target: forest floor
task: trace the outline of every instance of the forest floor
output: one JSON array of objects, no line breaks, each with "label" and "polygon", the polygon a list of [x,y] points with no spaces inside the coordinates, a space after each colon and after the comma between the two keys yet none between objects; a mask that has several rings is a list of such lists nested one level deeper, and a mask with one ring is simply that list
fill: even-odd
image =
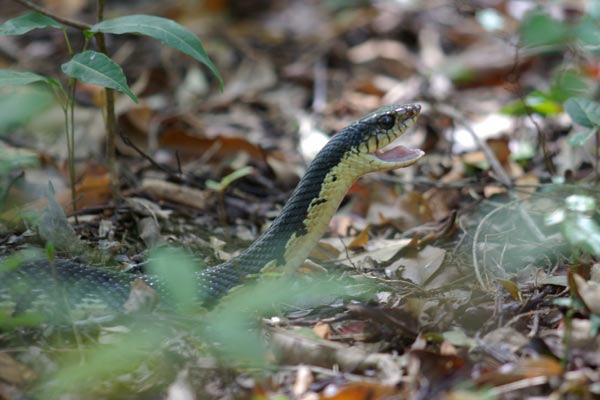
[{"label": "forest floor", "polygon": [[[426,151],[426,156],[413,166],[385,174],[370,174],[355,182],[308,262],[290,277],[270,276],[213,309],[138,312],[106,323],[70,326],[65,330],[47,323],[22,325],[10,315],[0,314],[0,398],[74,398],[434,399],[592,398],[600,394],[600,263],[600,229],[596,217],[599,105],[591,100],[598,90],[597,17],[577,3],[496,2],[400,1],[226,1],[106,4],[105,18],[147,13],[173,19],[197,34],[224,81],[223,91],[212,72],[189,56],[142,35],[106,35],[109,54],[121,67],[138,102],[116,91],[118,179],[116,183],[106,156],[105,99],[102,87],[79,82],[75,88],[74,145],[77,202],[72,202],[63,111],[47,92],[35,86],[0,87],[0,251],[5,260],[29,254],[79,260],[116,269],[132,268],[168,247],[183,252],[182,258],[204,267],[230,260],[259,236],[279,212],[318,150],[334,132],[385,104],[419,103],[422,115],[402,143]],[[62,30],[36,29],[22,35],[0,36],[0,68],[34,72],[66,82],[60,66],[70,59]],[[96,11],[89,1],[40,1],[55,16],[93,23]],[[30,12],[17,1],[4,3],[0,22]],[[84,43],[80,30],[66,30],[77,52]]]}]

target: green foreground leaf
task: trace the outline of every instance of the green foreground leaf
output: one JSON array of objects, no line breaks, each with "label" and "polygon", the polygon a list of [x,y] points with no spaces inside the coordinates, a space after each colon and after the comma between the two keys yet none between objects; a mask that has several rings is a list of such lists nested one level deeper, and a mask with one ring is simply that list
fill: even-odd
[{"label": "green foreground leaf", "polygon": [[25,15],[15,18],[6,21],[0,25],[0,36],[8,36],[24,34],[34,29],[49,28],[64,29],[63,25],[62,25],[50,17],[44,15],[39,13],[30,13]]},{"label": "green foreground leaf", "polygon": [[132,15],[106,20],[94,25],[89,31],[95,33],[99,32],[115,34],[139,34],[149,36],[196,59],[207,66],[219,81],[222,90],[223,87],[223,81],[215,66],[206,53],[201,42],[196,35],[181,25],[170,19],[147,15]]},{"label": "green foreground leaf", "polygon": [[138,103],[138,99],[128,87],[125,76],[120,66],[102,53],[89,50],[75,55],[70,61],[62,65],[62,71],[70,77],[87,83],[101,86],[117,90],[126,94],[135,102]]},{"label": "green foreground leaf", "polygon": [[594,129],[585,129],[585,130],[573,133],[573,134],[569,136],[568,141],[569,144],[574,147],[580,147],[584,146],[587,141],[595,134],[596,130]]},{"label": "green foreground leaf", "polygon": [[45,85],[35,84],[33,85],[21,85],[9,88],[4,88],[0,90],[0,137],[12,131],[18,127],[25,125],[47,110],[55,101],[52,91]]},{"label": "green foreground leaf", "polygon": [[583,98],[569,98],[564,105],[565,110],[574,122],[585,127],[590,128],[600,125],[600,103]]},{"label": "green foreground leaf", "polygon": [[564,44],[569,38],[570,32],[568,28],[559,21],[554,19],[547,15],[542,13],[532,13],[523,20],[520,30],[521,42],[524,47],[534,47],[558,45]]},{"label": "green foreground leaf", "polygon": [[49,85],[54,86],[61,86],[56,80],[35,73],[29,72],[24,72],[9,70],[0,70],[0,87],[18,85],[25,85],[37,82],[43,82]]}]

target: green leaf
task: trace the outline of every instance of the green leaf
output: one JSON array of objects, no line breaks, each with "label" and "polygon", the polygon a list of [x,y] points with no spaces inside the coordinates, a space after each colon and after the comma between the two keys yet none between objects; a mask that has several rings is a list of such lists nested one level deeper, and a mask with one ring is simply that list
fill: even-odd
[{"label": "green leaf", "polygon": [[19,35],[24,34],[32,30],[42,28],[51,28],[64,29],[63,25],[62,25],[50,17],[44,15],[39,13],[31,13],[12,19],[6,21],[0,25],[0,36]]},{"label": "green leaf", "polygon": [[501,109],[501,113],[514,116],[522,116],[527,115],[527,109],[523,100],[517,100],[506,105]]},{"label": "green leaf", "polygon": [[600,125],[600,103],[583,98],[569,98],[564,105],[565,110],[574,122],[585,127],[590,128]]},{"label": "green leaf", "polygon": [[584,129],[586,130],[576,132],[569,136],[568,141],[569,144],[574,147],[582,147],[596,131],[595,129]]},{"label": "green leaf", "polygon": [[599,55],[600,53],[600,28],[597,19],[589,15],[584,15],[577,27],[574,29],[575,36],[586,51]]},{"label": "green leaf", "polygon": [[520,35],[523,46],[528,47],[537,47],[563,44],[570,38],[570,31],[565,25],[545,14],[539,13],[534,13],[527,16],[522,22]]},{"label": "green leaf", "polygon": [[0,137],[8,133],[17,128],[26,124],[47,110],[54,103],[55,99],[52,93],[46,85],[34,84],[32,85],[18,86],[10,88],[2,88],[0,91]]},{"label": "green leaf", "polygon": [[0,70],[0,87],[16,85],[25,85],[37,82],[43,82],[48,84],[52,86],[61,86],[56,80],[35,73],[29,72],[24,72],[8,70]]},{"label": "green leaf", "polygon": [[164,44],[191,56],[206,65],[217,78],[222,90],[223,86],[223,81],[215,66],[206,53],[200,41],[196,35],[181,25],[170,19],[147,15],[131,15],[103,21],[91,27],[90,32],[99,32],[117,34],[121,34],[134,33],[149,36],[159,41]]},{"label": "green leaf", "polygon": [[538,91],[534,91],[527,95],[525,99],[525,103],[530,109],[539,114],[547,116],[548,115],[555,115],[561,112],[562,108],[561,104],[556,102],[547,94],[543,92]]},{"label": "green leaf", "polygon": [[167,291],[169,299],[160,299],[167,302],[172,301],[174,305],[179,311],[184,312],[194,306],[198,298],[197,293],[198,289],[196,276],[197,268],[192,258],[184,252],[176,249],[168,248],[161,248],[152,252],[150,259],[149,270],[151,273],[159,277]]},{"label": "green leaf", "polygon": [[138,99],[129,88],[127,84],[126,79],[120,66],[102,53],[89,50],[75,55],[70,61],[62,65],[62,71],[68,76],[87,83],[101,86],[117,90],[126,94],[135,102],[138,103]]},{"label": "green leaf", "polygon": [[561,104],[557,102],[547,93],[539,91],[532,91],[522,100],[518,100],[503,107],[502,112],[509,115],[519,116],[523,116],[533,112],[544,116],[551,115],[555,115],[561,112],[562,108]]},{"label": "green leaf", "polygon": [[572,97],[576,97],[591,98],[596,91],[597,86],[595,82],[587,77],[580,71],[572,69],[567,69],[559,72],[553,77],[553,82],[549,94],[552,99],[557,102],[563,103],[568,99]]},{"label": "green leaf", "polygon": [[224,177],[220,182],[218,182],[211,180],[206,180],[206,186],[211,189],[217,191],[223,191],[235,181],[249,174],[253,173],[254,169],[251,167],[247,166],[233,172]]}]

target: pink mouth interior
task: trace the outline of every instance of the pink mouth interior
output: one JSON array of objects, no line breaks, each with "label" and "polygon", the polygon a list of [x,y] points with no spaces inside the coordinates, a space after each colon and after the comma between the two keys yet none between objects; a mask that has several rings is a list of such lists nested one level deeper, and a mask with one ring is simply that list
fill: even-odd
[{"label": "pink mouth interior", "polygon": [[392,148],[385,151],[379,150],[375,151],[374,155],[383,161],[388,162],[404,162],[414,160],[419,158],[425,153],[419,149],[410,149],[403,146],[398,146]]}]

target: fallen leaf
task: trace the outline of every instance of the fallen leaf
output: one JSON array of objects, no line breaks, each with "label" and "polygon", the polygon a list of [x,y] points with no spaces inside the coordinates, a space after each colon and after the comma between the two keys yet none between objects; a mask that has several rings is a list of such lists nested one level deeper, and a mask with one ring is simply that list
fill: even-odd
[{"label": "fallen leaf", "polygon": [[194,158],[202,157],[203,159],[207,159],[207,154],[211,154],[211,158],[221,159],[241,152],[245,152],[250,156],[252,160],[259,164],[265,164],[266,160],[267,154],[261,147],[250,142],[244,138],[238,137],[234,137],[218,136],[209,138],[196,136],[181,129],[173,128],[164,132],[159,139],[159,144],[161,148],[177,151],[183,157],[190,156]]},{"label": "fallen leaf", "polygon": [[314,333],[318,336],[323,339],[328,339],[331,329],[329,325],[320,321],[314,325],[312,329]]},{"label": "fallen leaf", "polygon": [[348,248],[351,250],[358,250],[363,248],[368,244],[369,240],[369,233],[370,227],[368,226],[360,232],[358,236],[355,237],[349,245]]},{"label": "fallen leaf", "polygon": [[577,293],[588,309],[596,315],[600,315],[600,283],[592,281],[586,281],[584,278],[577,274],[574,274],[573,276],[576,286]]},{"label": "fallen leaf", "polygon": [[125,311],[130,314],[147,313],[153,310],[159,302],[160,300],[157,292],[145,282],[139,278],[132,281],[130,291],[127,301],[122,305]]},{"label": "fallen leaf", "polygon": [[394,393],[395,389],[392,387],[380,385],[381,384],[362,382],[357,382],[355,383],[351,383],[343,387],[332,384],[326,387],[320,399],[323,400],[374,400],[383,399]]},{"label": "fallen leaf", "polygon": [[418,285],[424,285],[431,279],[441,266],[445,256],[446,251],[443,249],[428,245],[424,249],[420,250],[416,256],[411,258],[407,257],[403,257],[393,262],[390,266],[386,268],[386,272],[392,277],[402,266],[401,275],[404,279],[408,279]]},{"label": "fallen leaf", "polygon": [[297,371],[296,375],[296,379],[293,385],[292,389],[292,393],[297,397],[304,395],[309,389],[314,380],[313,374],[309,367],[305,366],[300,366]]},{"label": "fallen leaf", "polygon": [[497,278],[497,281],[511,294],[512,298],[516,301],[520,301],[522,300],[522,296],[520,291],[517,285],[513,282],[509,280]]},{"label": "fallen leaf", "polygon": [[13,358],[6,352],[0,352],[0,380],[17,385],[21,385],[37,378],[35,372],[26,366],[20,363]]},{"label": "fallen leaf", "polygon": [[347,254],[347,243],[351,242],[354,238],[329,238],[321,240],[337,249],[340,255],[337,261],[342,264],[352,267],[367,268],[372,268],[374,264],[379,264],[389,260],[401,250],[411,243],[411,239],[383,239],[371,240],[363,252],[359,253],[354,252]]}]

